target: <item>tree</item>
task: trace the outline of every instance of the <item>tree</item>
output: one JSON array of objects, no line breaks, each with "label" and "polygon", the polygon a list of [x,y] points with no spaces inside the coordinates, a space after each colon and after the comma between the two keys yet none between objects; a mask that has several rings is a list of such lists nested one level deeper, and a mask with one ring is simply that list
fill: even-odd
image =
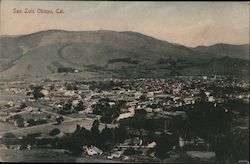
[{"label": "tree", "polygon": [[145,95],[141,95],[139,99],[141,101],[147,101],[148,99]]},{"label": "tree", "polygon": [[31,87],[33,90],[33,95],[34,99],[38,99],[42,97],[44,97],[44,96],[41,92],[41,90],[44,88],[41,86],[31,86]]},{"label": "tree", "polygon": [[82,153],[83,147],[83,146],[88,145],[93,145],[93,135],[92,137],[91,132],[83,127],[80,127],[78,124],[77,127],[75,131],[68,139],[66,138],[64,142],[66,142],[66,148],[72,151],[74,155],[80,155]]},{"label": "tree", "polygon": [[53,128],[55,129],[52,129],[49,133],[50,136],[54,136],[60,133],[60,130],[57,128]]},{"label": "tree", "polygon": [[239,160],[249,160],[249,132],[250,131],[246,130],[237,129],[231,132],[228,132],[224,134],[220,134],[215,136],[213,141],[212,143],[215,150],[216,156],[216,158],[220,161],[224,162],[227,161],[230,163],[238,163]]},{"label": "tree", "polygon": [[125,102],[121,101],[116,102],[114,106],[110,106],[109,103],[110,100],[108,98],[104,98],[104,99],[99,100],[97,104],[95,104],[92,106],[94,114],[101,115],[101,119],[100,120],[105,123],[111,123],[119,116],[120,112],[121,106],[125,104]]},{"label": "tree", "polygon": [[84,109],[85,107],[85,106],[82,100],[80,100],[80,101],[75,108],[76,111],[80,111]]},{"label": "tree", "polygon": [[93,144],[97,146],[98,145],[100,145],[100,141],[99,143],[100,138],[99,123],[99,121],[97,120],[95,120],[92,125],[91,130],[91,135],[93,140]]},{"label": "tree", "polygon": [[4,138],[8,138],[8,139],[12,138],[16,138],[17,137],[13,134],[14,133],[8,132],[4,134],[3,137]]},{"label": "tree", "polygon": [[156,140],[156,146],[155,148],[156,156],[162,159],[163,159],[169,156],[167,153],[168,151],[172,150],[173,146],[175,146],[177,141],[175,137],[176,137],[175,135],[171,136],[173,135],[164,135],[160,137]]},{"label": "tree", "polygon": [[121,143],[128,137],[127,131],[125,127],[121,126],[120,126],[116,128],[115,127],[114,132],[116,142]]},{"label": "tree", "polygon": [[102,150],[109,151],[111,150],[114,144],[114,130],[107,127],[107,125],[105,125],[105,127],[102,131],[100,135],[100,136],[102,140],[102,145],[100,145],[100,147]]},{"label": "tree", "polygon": [[61,124],[64,120],[65,119],[61,116],[57,116],[56,118],[56,122],[57,120],[58,125]]},{"label": "tree", "polygon": [[20,109],[26,108],[27,106],[23,101],[20,106]]},{"label": "tree", "polygon": [[124,155],[138,155],[142,153],[142,151],[138,150],[140,151],[136,150],[132,149],[134,148],[128,148],[130,149],[126,149],[124,152]]},{"label": "tree", "polygon": [[27,120],[27,123],[29,123],[29,126],[34,126],[36,123],[34,119],[32,118],[31,118]]},{"label": "tree", "polygon": [[55,87],[55,85],[53,84],[51,85],[50,85],[49,89],[50,91],[54,89]]}]

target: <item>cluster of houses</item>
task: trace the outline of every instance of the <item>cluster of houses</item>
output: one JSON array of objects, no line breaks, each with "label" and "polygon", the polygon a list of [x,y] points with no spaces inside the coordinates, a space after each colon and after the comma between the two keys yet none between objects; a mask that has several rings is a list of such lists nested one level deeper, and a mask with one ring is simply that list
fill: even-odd
[{"label": "cluster of houses", "polygon": [[49,121],[53,121],[54,116],[48,115],[40,111],[39,108],[36,108],[28,106],[24,108],[23,107],[22,111],[16,112],[11,112],[6,115],[0,119],[1,122],[6,123],[19,127],[25,127],[39,125],[48,123]]},{"label": "cluster of houses", "polygon": [[[178,79],[142,79],[126,80],[112,79],[114,83],[119,82],[123,84],[120,86],[115,86],[110,89],[90,89],[90,85],[85,83],[77,83],[77,89],[68,89],[63,82],[51,85],[53,83],[44,83],[43,88],[40,92],[44,95],[38,100],[34,100],[32,97],[32,91],[29,87],[19,88],[12,84],[10,88],[6,88],[5,91],[26,95],[26,102],[37,101],[43,102],[43,104],[55,109],[61,109],[66,101],[70,100],[72,103],[72,107],[76,107],[80,102],[84,102],[84,106],[82,110],[74,111],[93,119],[100,119],[101,116],[93,114],[92,106],[98,102],[101,98],[108,98],[109,102],[108,101],[109,106],[113,106],[119,101],[124,101],[126,105],[121,108],[119,115],[115,121],[120,122],[127,119],[135,117],[136,112],[142,110],[147,113],[145,119],[154,119],[163,118],[166,120],[176,117],[181,117],[182,119],[186,119],[185,111],[177,110],[169,110],[194,104],[202,98],[206,101],[214,103],[215,104],[224,102],[223,96],[215,95],[211,89],[207,89],[207,84],[212,84],[216,85],[220,84],[225,87],[234,85],[235,86],[245,88],[249,87],[246,82],[238,83],[233,83],[225,81],[222,77],[214,78],[202,77],[196,78],[188,77],[190,78]],[[37,109],[28,106],[14,113],[9,113],[4,117],[0,117],[2,122],[6,122],[21,127],[48,123],[52,119],[49,117],[41,117],[42,112]],[[156,142],[154,141],[144,143],[142,139],[135,137],[136,138],[127,139],[122,143],[116,146],[111,154],[107,156],[108,159],[121,158],[126,150],[130,148],[142,151],[142,154],[146,154],[147,151],[156,147]],[[179,137],[179,147],[182,148],[192,145],[202,145],[205,149],[209,149],[209,145],[201,138],[197,138],[190,140]],[[90,156],[97,155],[101,155],[105,152],[94,146],[86,147],[82,148],[86,154]],[[248,93],[234,93],[230,94],[225,94],[224,97],[245,100],[246,98],[249,102],[250,94]],[[140,131],[136,130],[135,131],[131,128],[129,132],[135,136],[137,135],[148,135],[148,131],[144,129]],[[30,114],[33,120],[20,117],[19,113],[26,112]],[[17,102],[11,101],[4,108],[19,108],[14,104]],[[36,119],[35,115],[41,115]],[[153,151],[150,156],[154,157]],[[126,160],[128,157],[124,156]]]},{"label": "cluster of houses", "polygon": [[[142,149],[142,155],[146,155],[146,153],[147,151],[156,147],[156,142],[153,141],[147,144],[143,144],[143,142],[140,138],[136,137],[131,139],[126,139],[124,142],[119,144],[114,147],[110,153],[105,153],[106,154],[106,158],[109,159],[118,159],[129,160],[129,157],[125,155],[124,156],[124,152],[129,149],[139,150],[141,151]],[[89,156],[101,155],[104,154],[104,152],[100,149],[95,146],[91,145],[92,146],[83,146],[83,152],[84,156],[85,154]],[[154,154],[150,155],[153,156],[153,155]]]}]

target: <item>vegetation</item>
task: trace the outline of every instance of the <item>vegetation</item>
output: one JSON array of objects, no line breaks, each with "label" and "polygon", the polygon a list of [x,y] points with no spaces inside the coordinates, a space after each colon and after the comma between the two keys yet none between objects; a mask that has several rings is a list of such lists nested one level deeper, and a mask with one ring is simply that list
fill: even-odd
[{"label": "vegetation", "polygon": [[38,99],[42,97],[44,97],[43,93],[41,93],[41,91],[43,88],[43,86],[35,86],[31,85],[30,88],[33,92],[32,91],[33,97],[34,99]]},{"label": "vegetation", "polygon": [[50,137],[51,136],[54,136],[60,133],[60,130],[57,128],[53,129],[49,132]]},{"label": "vegetation", "polygon": [[115,105],[110,106],[109,104],[110,100],[107,98],[103,98],[105,99],[100,99],[96,104],[92,105],[93,110],[93,114],[100,115],[101,117],[101,121],[105,123],[110,123],[114,122],[117,117],[119,116],[121,107],[126,103],[123,101],[119,101],[115,102]]},{"label": "vegetation", "polygon": [[156,146],[155,150],[156,156],[162,159],[169,157],[167,153],[168,151],[172,150],[173,146],[179,145],[178,144],[178,136],[172,135],[168,135],[167,134],[160,136],[156,141]]},{"label": "vegetation", "polygon": [[64,120],[63,116],[58,116],[57,115],[56,120],[58,124],[58,125],[62,123]]},{"label": "vegetation", "polygon": [[106,81],[93,81],[89,83],[90,87],[90,89],[94,90],[95,89],[105,89],[103,90],[108,89],[112,89],[117,87],[121,87],[122,86],[122,82]]},{"label": "vegetation", "polygon": [[77,124],[76,130],[71,134],[66,135],[61,138],[57,138],[53,141],[57,143],[53,144],[57,146],[55,147],[67,149],[73,152],[73,154],[77,155],[81,154],[83,150],[83,146],[88,146],[92,145],[96,146],[102,150],[105,151],[110,151],[116,143],[120,143],[124,141],[127,136],[126,130],[122,127],[111,129],[106,126],[100,133],[99,128],[99,123],[96,119],[93,123],[91,130],[88,130],[83,127],[78,126]]},{"label": "vegetation", "polygon": [[72,101],[70,100],[64,103],[62,108],[58,108],[56,109],[57,113],[65,115],[66,114],[70,114],[75,113],[84,109],[85,107],[85,106],[82,100],[80,100],[78,104],[75,106],[72,105]]},{"label": "vegetation", "polygon": [[126,63],[131,64],[137,64],[141,61],[130,59],[132,58],[119,58],[117,59],[111,59],[107,62],[110,63],[122,62]]}]

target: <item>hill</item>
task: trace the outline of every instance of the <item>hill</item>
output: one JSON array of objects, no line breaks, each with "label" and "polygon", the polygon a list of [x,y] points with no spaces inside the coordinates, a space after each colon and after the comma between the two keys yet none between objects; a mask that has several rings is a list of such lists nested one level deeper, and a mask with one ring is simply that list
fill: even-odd
[{"label": "hill", "polygon": [[224,56],[235,58],[237,58],[249,60],[249,44],[238,45],[224,44],[220,43],[222,44],[217,44],[210,46],[199,46],[195,48],[193,48],[193,50],[200,53],[209,54],[209,53],[212,54],[219,56]]},{"label": "hill", "polygon": [[232,44],[228,50],[226,45],[224,49],[219,46],[190,48],[180,45],[171,43],[153,38],[139,33],[127,31],[125,32],[119,32],[103,30],[95,31],[76,31],[48,30],[15,37],[6,37],[0,38],[1,53],[0,54],[0,75],[1,79],[8,79],[46,77],[53,75],[58,75],[58,68],[72,68],[80,70],[82,76],[87,76],[120,77],[163,77],[173,75],[194,75],[217,74],[230,74],[238,76],[247,75],[249,62],[245,59],[249,53],[244,46],[234,46]]}]

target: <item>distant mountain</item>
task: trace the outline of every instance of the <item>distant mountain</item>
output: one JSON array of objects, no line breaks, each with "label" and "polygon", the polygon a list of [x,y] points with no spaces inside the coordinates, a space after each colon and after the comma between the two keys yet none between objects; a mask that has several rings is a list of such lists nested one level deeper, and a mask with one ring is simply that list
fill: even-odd
[{"label": "distant mountain", "polygon": [[238,45],[224,44],[220,43],[222,44],[217,44],[210,46],[199,46],[195,48],[193,48],[193,50],[199,53],[210,54],[217,55],[215,56],[220,56],[236,58],[245,59],[249,59],[249,44]]},{"label": "distant mountain", "polygon": [[221,47],[221,45],[208,47],[202,46],[194,48],[190,48],[177,44],[170,43],[166,41],[159,40],[139,33],[127,31],[125,32],[119,32],[103,30],[95,31],[75,31],[49,30],[16,37],[6,37],[0,38],[1,53],[0,54],[0,79],[9,79],[39,77],[46,77],[52,74],[57,75],[58,68],[68,67],[80,70],[82,75],[86,77],[90,75],[95,76],[100,75],[106,77],[164,77],[172,75],[190,75],[225,74],[231,74],[239,76],[247,75],[249,63],[246,57],[249,53],[246,49],[247,45],[242,46],[232,45],[226,45]]}]

